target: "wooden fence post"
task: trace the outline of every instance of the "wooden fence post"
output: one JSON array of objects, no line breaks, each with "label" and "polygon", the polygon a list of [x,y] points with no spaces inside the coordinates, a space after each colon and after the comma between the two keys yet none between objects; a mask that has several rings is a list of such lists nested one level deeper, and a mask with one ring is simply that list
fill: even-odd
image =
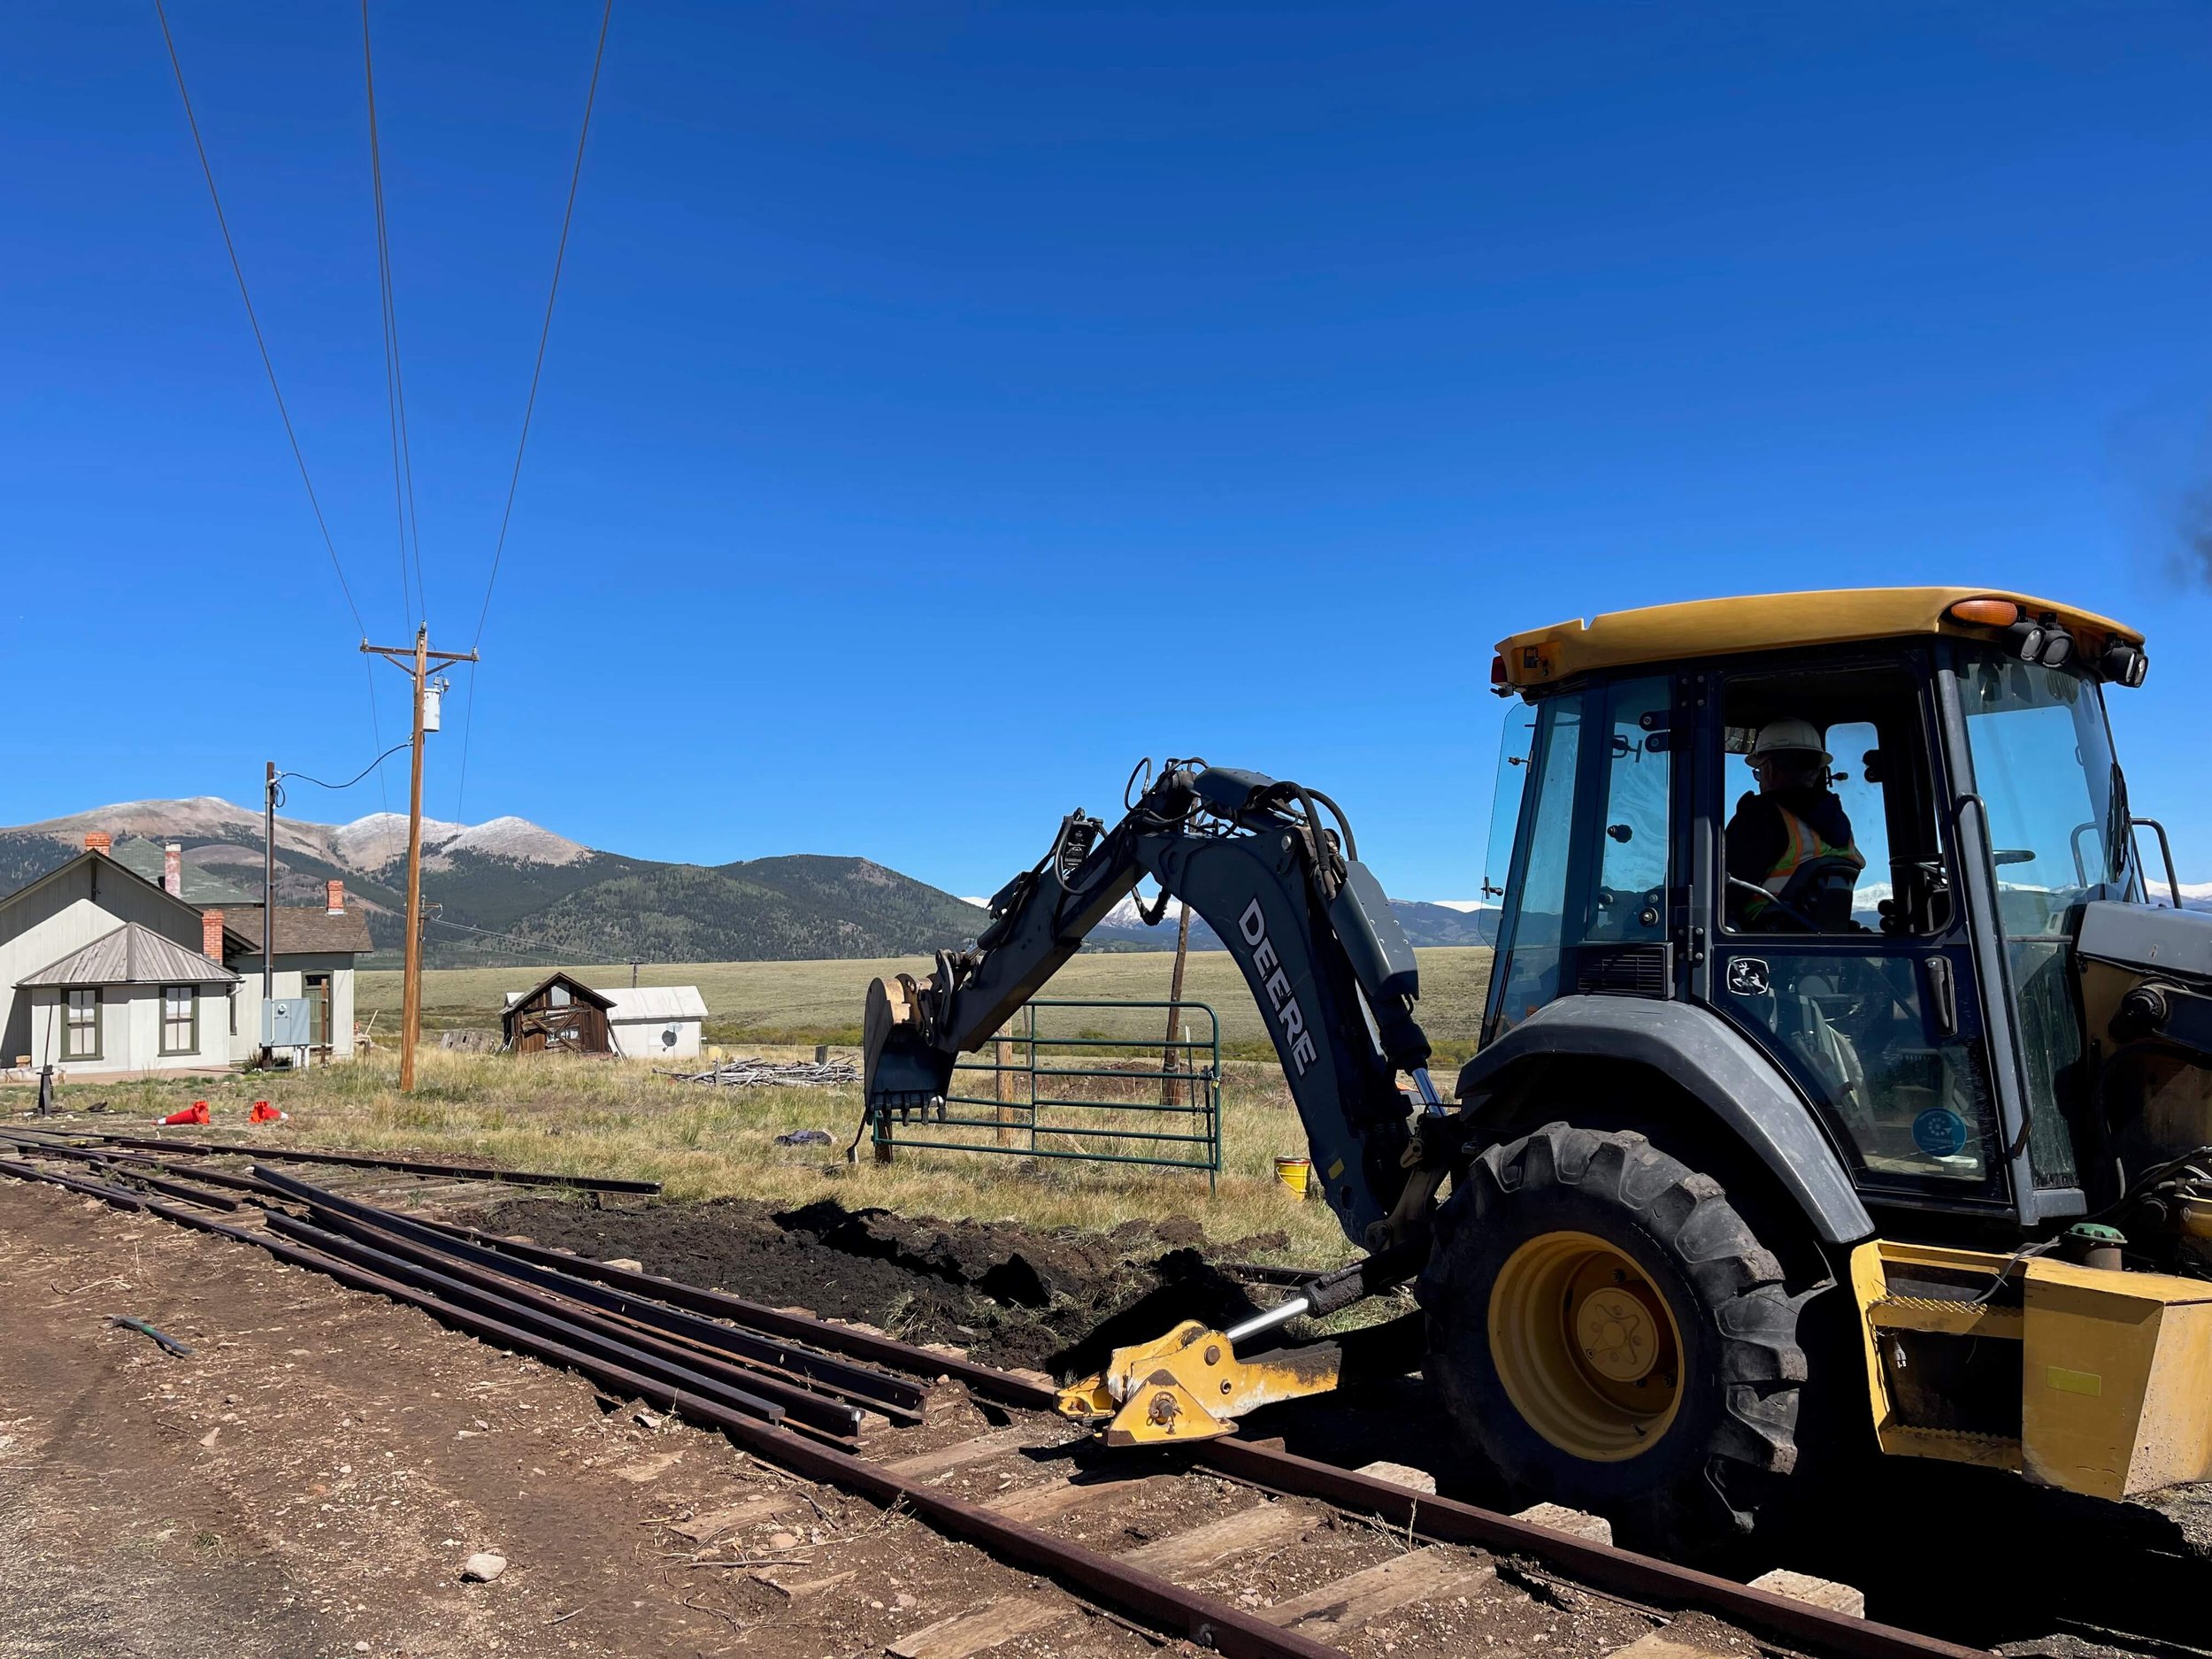
[{"label": "wooden fence post", "polygon": [[1012,1145],[1016,1140],[1015,1094],[1011,1070],[1015,1043],[1005,1037],[1000,1037],[994,1043],[995,1070],[995,1073],[997,1128],[996,1140],[1001,1146]]},{"label": "wooden fence post", "polygon": [[1179,1069],[1188,1070],[1188,1049],[1179,1050],[1175,1045],[1183,996],[1192,911],[1186,902],[1180,907],[1166,1026],[1166,1042],[1163,1056],[1163,1078],[1159,1103],[1164,1108],[1171,1105],[1179,1091],[1175,1077]]}]

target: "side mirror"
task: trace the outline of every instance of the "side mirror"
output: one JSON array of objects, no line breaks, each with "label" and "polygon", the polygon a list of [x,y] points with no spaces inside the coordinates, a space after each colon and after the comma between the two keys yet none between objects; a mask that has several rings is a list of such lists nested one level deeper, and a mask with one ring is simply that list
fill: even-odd
[{"label": "side mirror", "polygon": [[1886,781],[1882,751],[1878,749],[1865,751],[1863,757],[1863,777],[1866,782],[1878,785]]}]

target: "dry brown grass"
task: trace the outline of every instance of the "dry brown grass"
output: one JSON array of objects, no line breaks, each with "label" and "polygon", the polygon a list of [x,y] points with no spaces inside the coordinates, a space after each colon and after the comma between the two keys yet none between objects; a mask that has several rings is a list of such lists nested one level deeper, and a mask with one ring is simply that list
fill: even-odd
[{"label": "dry brown grass", "polygon": [[[1325,1264],[1351,1254],[1325,1207],[1295,1200],[1272,1179],[1275,1157],[1304,1156],[1306,1141],[1253,1001],[1225,952],[1202,952],[1191,957],[1186,995],[1219,1013],[1225,1054],[1224,1073],[1224,1167],[1211,1191],[1205,1173],[987,1154],[902,1151],[892,1165],[841,1161],[860,1117],[857,1089],[714,1089],[656,1077],[649,1063],[424,1051],[416,1092],[401,1095],[392,1051],[298,1075],[68,1084],[58,1092],[65,1110],[105,1101],[114,1120],[145,1122],[200,1097],[211,1101],[219,1125],[242,1123],[248,1102],[265,1094],[292,1114],[292,1123],[269,1133],[320,1146],[420,1153],[564,1172],[655,1179],[674,1200],[738,1196],[784,1206],[821,1198],[949,1217],[1009,1218],[1033,1226],[1106,1228],[1125,1220],[1191,1217],[1218,1242],[1281,1232],[1289,1242],[1276,1258]],[[709,1033],[737,1052],[793,1059],[829,1041],[850,1059],[864,987],[879,972],[927,970],[919,960],[711,964],[644,968],[641,983],[696,983],[714,1016]],[[1487,949],[1423,950],[1424,1018],[1448,1074],[1448,1058],[1471,1050],[1490,963]],[[503,991],[534,985],[543,969],[437,971],[426,975],[426,1028],[495,1025]],[[1079,956],[1051,984],[1062,998],[1165,999],[1171,964],[1166,954],[1133,953]],[[1159,1040],[1165,1015],[1155,1010],[1050,1011],[1048,1032]],[[380,1009],[376,1030],[388,1046],[398,1002],[398,975],[365,972],[359,979],[361,1018]],[[833,1135],[831,1149],[776,1147],[775,1136],[807,1126]],[[579,969],[588,984],[626,986],[628,968]],[[18,1111],[30,1105],[28,1090],[0,1090]],[[1134,1100],[1157,1090],[1156,1078],[1124,1090]],[[989,1077],[973,1078],[970,1093],[991,1094]]]},{"label": "dry brown grass", "polygon": [[[388,1054],[297,1075],[66,1083],[58,1092],[59,1106],[74,1113],[104,1101],[109,1112],[78,1124],[124,1130],[204,1097],[213,1106],[217,1129],[242,1125],[250,1101],[267,1096],[293,1115],[288,1124],[239,1139],[288,1139],[320,1147],[418,1153],[570,1173],[654,1179],[676,1200],[739,1196],[786,1206],[831,1196],[849,1206],[880,1205],[906,1214],[1018,1221],[1032,1226],[1104,1228],[1134,1218],[1193,1217],[1219,1243],[1279,1231],[1289,1241],[1268,1258],[1326,1264],[1351,1253],[1324,1205],[1299,1202],[1272,1179],[1273,1158],[1304,1154],[1304,1133],[1275,1067],[1233,1063],[1225,1084],[1224,1169],[1211,1194],[1206,1174],[981,1154],[902,1152],[891,1165],[841,1161],[860,1115],[858,1089],[717,1089],[656,1077],[648,1063],[547,1056],[473,1056],[424,1050],[414,1094],[398,1093],[396,1060]],[[832,1148],[776,1147],[775,1136],[800,1127],[821,1127],[834,1137]],[[30,1108],[29,1089],[0,1090],[11,1114]],[[766,1048],[766,1057],[798,1058],[799,1050]]]}]

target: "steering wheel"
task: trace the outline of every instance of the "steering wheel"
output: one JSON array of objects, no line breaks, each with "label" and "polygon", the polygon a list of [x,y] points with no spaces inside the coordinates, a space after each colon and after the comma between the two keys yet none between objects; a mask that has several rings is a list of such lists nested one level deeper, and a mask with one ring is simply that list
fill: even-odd
[{"label": "steering wheel", "polygon": [[[1793,905],[1781,899],[1758,885],[1731,875],[1725,879],[1730,889],[1740,889],[1763,900],[1775,911],[1796,924],[1798,931],[1816,934],[1823,931],[1816,922]],[[1766,912],[1761,912],[1762,929],[1754,931],[1763,931]]]}]

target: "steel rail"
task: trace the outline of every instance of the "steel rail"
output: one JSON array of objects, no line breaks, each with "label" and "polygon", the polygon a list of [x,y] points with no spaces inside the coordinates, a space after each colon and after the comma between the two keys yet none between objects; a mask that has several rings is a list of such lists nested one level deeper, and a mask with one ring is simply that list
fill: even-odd
[{"label": "steel rail", "polygon": [[106,1166],[114,1176],[159,1194],[226,1212],[234,1212],[240,1209],[243,1201],[221,1193],[166,1179],[138,1168],[118,1164]]},{"label": "steel rail", "polygon": [[1190,1448],[1194,1460],[1217,1472],[1286,1494],[1314,1498],[1444,1541],[1545,1558],[1588,1585],[1665,1606],[1700,1609],[1737,1624],[1830,1653],[1865,1659],[1989,1659],[1985,1651],[1828,1609],[1648,1555],[1563,1533],[1502,1514],[1230,1437],[1197,1443]]},{"label": "steel rail", "polygon": [[1179,1634],[1230,1659],[1343,1659],[1338,1650],[1269,1623],[1258,1615],[958,1499],[787,1428],[774,1426],[647,1376],[454,1306],[393,1279],[287,1241],[121,1190],[2,1160],[0,1171],[78,1190],[122,1208],[150,1212],[198,1230],[262,1248],[280,1259],[324,1274],[343,1284],[419,1308],[454,1327],[489,1335],[503,1347],[536,1355],[708,1426],[793,1473],[833,1486],[887,1508],[902,1503],[939,1531],[1041,1573],[1156,1630]]},{"label": "steel rail", "polygon": [[771,1423],[789,1418],[802,1402],[821,1409],[809,1425],[831,1435],[849,1438],[857,1432],[858,1412],[799,1390],[752,1393],[753,1377],[741,1387],[714,1371],[671,1361],[645,1343],[633,1343],[565,1315],[549,1298],[541,1298],[517,1286],[507,1294],[429,1268],[355,1238],[319,1227],[279,1210],[265,1211],[267,1226],[280,1237],[436,1297],[442,1303],[470,1309],[518,1329],[544,1335],[582,1352],[626,1365],[670,1386],[694,1387],[734,1409]]},{"label": "steel rail", "polygon": [[568,1275],[593,1279],[668,1304],[725,1318],[754,1329],[803,1340],[812,1348],[828,1349],[923,1377],[949,1377],[1005,1405],[1047,1410],[1054,1409],[1057,1395],[1052,1387],[954,1354],[943,1354],[880,1334],[756,1302],[730,1294],[509,1239],[466,1226],[415,1217],[417,1225],[478,1245],[503,1256],[551,1268]]},{"label": "steel rail", "polygon": [[838,1392],[864,1397],[872,1408],[907,1414],[919,1411],[925,1391],[912,1381],[743,1331],[614,1288],[522,1262],[503,1259],[491,1249],[445,1235],[413,1218],[333,1193],[288,1175],[256,1165],[252,1173],[284,1197],[329,1215],[348,1217],[457,1259],[502,1273],[503,1277],[584,1302],[603,1312],[632,1317],[664,1333],[683,1335]]},{"label": "steel rail", "polygon": [[730,1412],[693,1393],[548,1338],[540,1337],[348,1262],[233,1223],[190,1211],[119,1188],[0,1158],[0,1173],[52,1185],[97,1198],[115,1208],[152,1214],[185,1226],[261,1248],[284,1262],[321,1273],[345,1286],[382,1295],[426,1312],[442,1323],[506,1348],[557,1363],[623,1395],[634,1397],[697,1421],[733,1422],[804,1445],[818,1444],[764,1420]]},{"label": "steel rail", "polygon": [[319,1226],[274,1210],[266,1212],[271,1228],[333,1255],[362,1250],[380,1259],[373,1263],[381,1273],[447,1294],[461,1294],[454,1285],[532,1310],[535,1314],[653,1357],[661,1366],[692,1371],[750,1396],[772,1402],[807,1426],[841,1440],[853,1440],[861,1427],[861,1409],[853,1405],[793,1385],[787,1376],[741,1367],[721,1355],[691,1350],[653,1331],[630,1327],[597,1310],[472,1263],[438,1254],[395,1233],[339,1215],[322,1217],[329,1225]]},{"label": "steel rail", "polygon": [[[1193,1461],[1223,1475],[1285,1495],[1317,1501],[1440,1541],[1544,1559],[1592,1586],[1671,1609],[1696,1609],[1811,1649],[1860,1659],[1986,1659],[1978,1650],[1874,1621],[1853,1617],[1663,1560],[1544,1528],[1502,1514],[1230,1437],[1187,1448]],[[781,1428],[726,1414],[706,1401],[678,1404],[664,1385],[659,1390],[682,1415],[713,1425],[787,1468],[883,1502],[902,1500],[943,1530],[1071,1582],[1162,1628],[1179,1628],[1227,1653],[1320,1655],[1333,1652],[1233,1609],[897,1477],[887,1471]],[[127,1192],[1,1160],[0,1171],[42,1180],[269,1248],[277,1241]],[[588,1375],[611,1373],[607,1364],[485,1319],[508,1345],[550,1355]],[[963,1368],[989,1382],[985,1391],[1010,1403],[1028,1404],[1050,1392],[1020,1378],[970,1362]],[[465,1313],[373,1273],[361,1273],[362,1286],[416,1303],[442,1318]],[[945,1357],[839,1326],[826,1326],[882,1359],[902,1348],[929,1368]],[[331,1271],[311,1252],[298,1252],[304,1264]]]},{"label": "steel rail", "polygon": [[7,1142],[34,1156],[67,1159],[97,1167],[118,1178],[133,1180],[169,1195],[232,1212],[240,1207],[238,1201],[220,1194],[201,1191],[144,1172],[148,1169],[165,1169],[165,1165],[126,1153],[104,1153],[35,1139],[16,1137],[12,1132],[0,1132],[0,1142]]},{"label": "steel rail", "polygon": [[129,1148],[203,1156],[238,1156],[260,1160],[315,1164],[388,1170],[404,1173],[480,1179],[514,1185],[563,1187],[599,1193],[655,1195],[662,1191],[659,1182],[445,1164],[258,1143],[226,1144],[192,1141],[172,1138],[123,1135],[85,1130],[86,1136]]},{"label": "steel rail", "polygon": [[[1188,1449],[1195,1460],[1224,1474],[1284,1494],[1313,1499],[1363,1516],[1376,1515],[1439,1541],[1473,1545],[1545,1559],[1594,1586],[1679,1609],[1694,1609],[1848,1659],[1987,1659],[1976,1650],[1873,1621],[1848,1617],[1645,1555],[1575,1538],[1455,1500],[1434,1496],[1231,1437],[1198,1443]],[[973,1392],[1008,1405],[1050,1410],[1056,1400],[1054,1390],[1002,1370],[939,1355],[886,1338],[776,1310],[770,1311],[786,1326],[826,1342],[833,1335],[851,1352],[886,1364],[958,1376]],[[496,1250],[572,1264],[573,1271],[623,1282],[644,1294],[691,1297],[696,1305],[734,1304],[733,1317],[753,1311],[741,1299],[476,1233]]]}]

